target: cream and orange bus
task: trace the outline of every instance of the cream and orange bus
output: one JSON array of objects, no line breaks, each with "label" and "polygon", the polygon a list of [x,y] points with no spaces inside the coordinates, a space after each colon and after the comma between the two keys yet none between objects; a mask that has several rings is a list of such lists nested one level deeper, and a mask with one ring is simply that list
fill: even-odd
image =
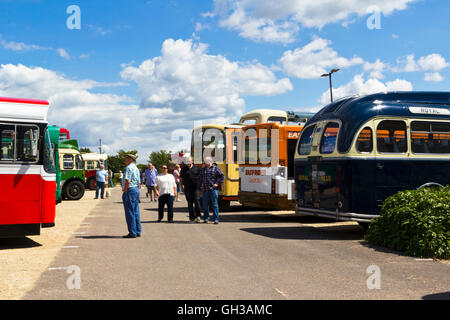
[{"label": "cream and orange bus", "polygon": [[[231,124],[216,124],[204,125],[194,128],[192,133],[191,148],[191,156],[195,165],[202,166],[205,156],[212,156],[215,162],[225,175],[225,179],[223,184],[219,193],[219,207],[222,212],[229,209],[231,201],[238,201],[239,185],[239,143],[241,128],[249,124],[256,124],[270,122],[285,124],[290,121],[294,121],[298,122],[305,121],[302,116],[293,112],[287,111],[264,109],[259,109],[247,113],[241,116],[239,123]],[[307,114],[308,117],[313,114]]]},{"label": "cream and orange bus", "polygon": [[303,127],[303,124],[294,125],[274,123],[264,123],[246,126],[242,128],[241,147],[241,155],[239,167],[239,202],[244,205],[249,206],[276,209],[295,210],[295,203],[294,190],[295,186],[294,165],[294,161],[295,149],[299,135]]}]

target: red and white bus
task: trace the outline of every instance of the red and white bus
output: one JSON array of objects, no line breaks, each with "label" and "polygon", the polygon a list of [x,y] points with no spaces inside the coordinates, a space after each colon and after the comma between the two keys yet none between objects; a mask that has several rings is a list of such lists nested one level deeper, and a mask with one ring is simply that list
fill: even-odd
[{"label": "red and white bus", "polygon": [[50,105],[47,101],[11,98],[0,98],[0,237],[4,238],[11,237],[18,237],[30,235],[39,235],[41,227],[53,227],[55,220],[55,194],[56,188],[54,155],[48,131],[47,113]]}]

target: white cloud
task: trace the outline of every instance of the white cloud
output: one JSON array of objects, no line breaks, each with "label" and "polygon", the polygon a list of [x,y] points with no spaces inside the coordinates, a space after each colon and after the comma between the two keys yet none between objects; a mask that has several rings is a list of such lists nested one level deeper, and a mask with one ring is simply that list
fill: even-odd
[{"label": "white cloud", "polygon": [[243,37],[258,41],[289,43],[295,40],[295,36],[301,26],[307,28],[319,28],[332,23],[340,23],[345,26],[355,21],[355,17],[365,16],[373,12],[374,6],[381,15],[388,16],[393,12],[406,9],[407,5],[417,0],[373,0],[368,4],[366,0],[342,0],[338,1],[324,0],[267,0],[263,1],[257,0],[214,0],[214,11],[203,16],[219,17],[219,25],[228,29],[237,31]]},{"label": "white cloud", "polygon": [[311,79],[320,77],[323,74],[329,72],[331,68],[344,68],[364,63],[363,59],[356,56],[350,59],[339,56],[337,52],[330,47],[331,41],[321,38],[317,38],[302,48],[298,48],[293,51],[291,50],[286,51],[279,60],[283,70],[288,75],[303,79]]},{"label": "white cloud", "polygon": [[[413,88],[412,84],[409,81],[398,79],[384,83],[376,79],[371,78],[365,81],[362,75],[356,75],[353,80],[346,84],[337,88],[333,88],[333,99],[336,100],[345,97],[355,95],[359,95],[370,94],[379,92],[394,91],[411,91]],[[330,90],[325,91],[319,99],[320,104],[323,105],[330,103]]]},{"label": "white cloud", "polygon": [[25,51],[44,50],[48,50],[51,48],[48,48],[40,46],[33,44],[26,44],[22,42],[8,41],[4,39],[2,39],[2,35],[0,33],[0,46],[6,49],[14,51]]},{"label": "white cloud", "polygon": [[[172,149],[180,146],[176,133],[180,133],[185,137],[189,135],[197,120],[216,123],[228,123],[235,120],[243,111],[245,106],[244,95],[273,95],[292,90],[292,85],[288,79],[277,79],[271,70],[257,62],[247,63],[233,62],[219,55],[215,56],[206,54],[207,45],[201,44],[195,45],[192,41],[168,40],[163,43],[161,56],[147,60],[137,67],[125,63],[121,74],[124,79],[137,82],[141,102],[139,106],[130,96],[92,92],[95,88],[123,86],[129,82],[106,83],[89,80],[72,80],[65,75],[45,68],[10,64],[0,65],[0,96],[43,99],[50,100],[49,123],[68,128],[74,138],[79,140],[80,145],[96,150],[99,137],[107,153],[113,154],[121,149],[139,149],[140,161],[146,161],[151,150]],[[189,148],[190,140],[186,138],[182,146]]]},{"label": "white cloud", "polygon": [[57,49],[56,50],[60,57],[65,58],[63,59],[69,60],[70,58],[70,56],[65,49],[59,48]]},{"label": "white cloud", "polygon": [[188,117],[201,119],[209,116],[213,118],[226,114],[233,119],[242,112],[245,104],[242,96],[261,95],[276,95],[293,89],[291,82],[286,78],[278,80],[271,70],[257,62],[249,63],[233,62],[220,55],[207,55],[207,45],[201,43],[197,44],[190,40],[185,41],[169,39],[162,44],[161,56],[144,61],[137,67],[130,66],[123,69],[121,73],[123,79],[137,82],[139,89],[139,93],[142,98],[141,105],[145,107],[159,108],[165,106]]},{"label": "white cloud", "polygon": [[439,54],[434,53],[426,56],[422,56],[417,61],[414,54],[407,55],[406,57],[402,57],[397,60],[397,67],[393,68],[393,71],[398,72],[407,72],[428,71],[432,71],[437,72],[442,70],[450,66],[450,63],[447,62],[446,59]]},{"label": "white cloud", "polygon": [[432,72],[434,73],[425,73],[424,78],[425,81],[430,82],[440,82],[444,81],[444,78],[441,74],[437,72]]},{"label": "white cloud", "polygon": [[388,70],[388,65],[380,60],[381,59],[377,59],[374,63],[365,62],[363,66],[364,71],[369,72],[370,72],[369,76],[372,78],[379,79],[383,79],[384,77],[383,71],[384,72],[387,68]]}]

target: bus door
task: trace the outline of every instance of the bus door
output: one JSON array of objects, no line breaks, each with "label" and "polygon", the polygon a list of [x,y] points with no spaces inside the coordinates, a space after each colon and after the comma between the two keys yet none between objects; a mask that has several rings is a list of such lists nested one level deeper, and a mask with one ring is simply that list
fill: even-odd
[{"label": "bus door", "polygon": [[410,167],[407,163],[408,158],[407,125],[406,121],[400,120],[376,120],[376,136],[377,154],[375,163],[376,201],[378,210],[380,209],[383,201],[388,197],[398,192],[409,188],[410,171]]},{"label": "bus door", "polygon": [[326,124],[318,135],[317,140],[321,142],[318,146],[320,154],[312,168],[312,177],[313,207],[333,210],[337,208],[339,184],[342,177],[337,175],[338,171],[342,171],[340,162],[336,160],[327,161],[327,156],[335,152],[340,123],[331,121]]},{"label": "bus door", "polygon": [[239,151],[238,153],[240,135],[241,129],[237,128],[227,128],[226,131],[226,140],[227,138],[226,147],[227,145],[226,153],[227,151],[226,160],[227,164],[226,169],[226,173],[224,172],[227,176],[230,181],[234,181],[239,182],[239,164],[238,166],[239,158]]}]

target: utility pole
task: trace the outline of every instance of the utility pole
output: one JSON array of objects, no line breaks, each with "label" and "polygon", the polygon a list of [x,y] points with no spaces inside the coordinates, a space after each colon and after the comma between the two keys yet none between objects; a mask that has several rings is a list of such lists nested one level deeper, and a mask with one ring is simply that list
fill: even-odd
[{"label": "utility pole", "polygon": [[99,153],[102,154],[102,143],[100,138],[99,141]]}]

